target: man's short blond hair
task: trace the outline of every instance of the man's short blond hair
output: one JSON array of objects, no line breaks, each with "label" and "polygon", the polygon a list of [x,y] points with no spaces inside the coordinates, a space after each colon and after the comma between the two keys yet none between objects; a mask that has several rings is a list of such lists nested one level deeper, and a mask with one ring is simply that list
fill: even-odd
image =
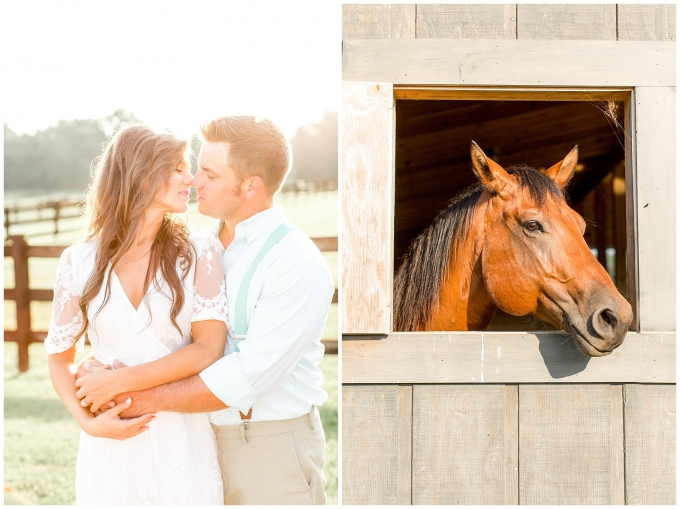
[{"label": "man's short blond hair", "polygon": [[291,168],[292,161],[290,144],[276,125],[269,120],[252,116],[228,116],[209,121],[201,127],[201,135],[205,141],[216,142],[225,142],[230,145],[227,163],[232,169],[240,180],[253,176],[259,176],[263,180],[267,193],[272,196],[279,192]]}]

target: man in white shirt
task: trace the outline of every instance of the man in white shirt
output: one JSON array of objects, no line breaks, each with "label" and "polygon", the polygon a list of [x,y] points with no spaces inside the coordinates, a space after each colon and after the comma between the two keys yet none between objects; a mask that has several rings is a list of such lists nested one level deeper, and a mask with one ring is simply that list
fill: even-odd
[{"label": "man in white shirt", "polygon": [[[226,504],[325,504],[323,467],[325,455],[325,440],[317,408],[328,398],[321,386],[323,376],[318,366],[325,350],[320,340],[334,291],[332,277],[318,249],[306,235],[288,225],[282,206],[274,206],[274,199],[291,167],[290,147],[280,130],[270,121],[253,117],[223,117],[207,123],[201,129],[204,140],[198,159],[199,169],[191,184],[197,187],[199,212],[221,220],[211,231],[223,244],[225,251],[221,261],[225,272],[229,322],[227,344],[223,358],[194,377],[132,394],[132,407],[120,416],[130,417],[154,411],[208,412],[217,438]],[[236,344],[234,321],[239,314],[239,299],[247,339]],[[281,228],[283,235],[279,240],[270,237]]]}]

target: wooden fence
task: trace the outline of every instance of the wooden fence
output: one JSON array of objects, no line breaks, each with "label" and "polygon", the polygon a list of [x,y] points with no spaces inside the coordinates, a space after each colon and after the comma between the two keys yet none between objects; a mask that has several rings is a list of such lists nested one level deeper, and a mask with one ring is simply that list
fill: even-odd
[{"label": "wooden fence", "polygon": [[[81,217],[83,202],[75,200],[65,201],[50,201],[41,203],[23,204],[18,204],[4,207],[4,215],[5,241],[11,237],[10,230],[11,226],[45,222],[53,222],[54,226],[53,230],[31,234],[31,236],[48,235],[55,235],[59,233],[59,220],[64,219],[76,219]],[[20,216],[34,211],[36,216],[27,218]],[[64,214],[64,209],[71,209],[77,207],[77,212],[68,211]]]},{"label": "wooden fence", "polygon": [[[10,228],[13,226],[45,222],[46,224],[53,223],[53,229],[29,234],[21,231],[24,235],[32,237],[47,235],[55,235],[59,233],[59,221],[63,219],[76,219],[81,217],[84,212],[84,200],[51,200],[42,202],[20,203],[4,206],[4,217],[5,240],[9,239],[11,235]],[[313,181],[297,180],[285,184],[281,191],[283,193],[310,193],[337,190],[338,186],[338,181]],[[197,201],[192,190],[190,202]]]},{"label": "wooden fence", "polygon": [[[4,248],[4,257],[13,257],[14,265],[15,288],[4,289],[4,299],[16,302],[16,330],[4,330],[4,342],[18,342],[19,356],[19,370],[24,373],[29,367],[28,347],[31,343],[44,341],[48,331],[33,331],[31,327],[31,320],[30,305],[31,301],[52,301],[54,297],[53,289],[32,289],[29,285],[29,271],[28,258],[33,257],[59,257],[67,246],[29,246],[24,236],[16,235],[10,237]],[[312,239],[321,251],[338,251],[338,237],[323,237]],[[329,339],[322,340],[328,354],[338,354],[338,339]],[[332,302],[338,303],[338,291],[336,287]]]}]

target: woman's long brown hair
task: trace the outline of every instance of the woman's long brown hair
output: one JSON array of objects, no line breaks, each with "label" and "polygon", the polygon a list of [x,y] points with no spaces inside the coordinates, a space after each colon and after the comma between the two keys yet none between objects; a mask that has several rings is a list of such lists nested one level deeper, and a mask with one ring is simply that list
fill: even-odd
[{"label": "woman's long brown hair", "polygon": [[[78,304],[83,314],[83,326],[76,339],[85,333],[89,324],[87,307],[99,292],[106,278],[106,289],[103,303],[94,315],[93,320],[109,300],[111,279],[107,277],[109,262],[112,268],[129,249],[144,223],[144,214],[152,202],[157,192],[166,186],[170,177],[180,163],[188,158],[190,148],[188,142],[168,133],[159,133],[145,125],[133,125],[119,130],[108,143],[93,170],[91,184],[86,192],[89,221],[87,240],[98,239],[94,271],[87,282]],[[175,214],[167,213],[164,217],[156,238],[152,245],[145,283],[154,280],[159,267],[172,292],[171,323],[181,333],[176,318],[184,304],[184,294],[182,284],[194,259],[194,252],[189,240],[189,232],[186,222]],[[176,269],[179,258],[182,271],[181,279]]]}]

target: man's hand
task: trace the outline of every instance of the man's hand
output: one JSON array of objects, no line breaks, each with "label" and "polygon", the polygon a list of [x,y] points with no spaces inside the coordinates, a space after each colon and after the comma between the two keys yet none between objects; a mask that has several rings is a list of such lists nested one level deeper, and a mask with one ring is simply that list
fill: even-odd
[{"label": "man's hand", "polygon": [[153,413],[155,410],[150,410],[153,402],[147,397],[145,397],[145,393],[154,389],[150,389],[146,391],[135,391],[118,395],[114,399],[114,400],[108,403],[109,407],[117,405],[125,401],[129,398],[132,398],[132,404],[127,408],[126,408],[119,414],[121,418],[127,419],[136,418],[146,414]]},{"label": "man's hand", "polygon": [[[209,412],[223,409],[228,407],[212,393],[205,385],[199,376],[194,376],[189,378],[141,391],[135,391],[118,394],[113,400],[103,405],[96,415],[123,402],[128,398],[132,398],[132,404],[120,413],[120,417],[125,419],[134,418],[159,411],[167,411],[188,413],[197,412]],[[113,360],[113,370],[128,367],[117,360]],[[98,367],[92,366],[90,370],[95,371]]]},{"label": "man's hand", "polygon": [[[136,391],[120,394],[114,397],[113,400],[101,406],[103,407],[94,415],[99,415],[101,412],[118,405],[132,397],[132,404],[128,407],[123,409],[119,414],[120,417],[125,419],[136,418],[146,414],[152,413],[156,410],[152,406],[152,402],[146,393],[154,389],[146,391]],[[128,366],[114,358],[112,369],[118,369],[125,368]],[[94,371],[96,367],[92,366],[89,370]]]}]

